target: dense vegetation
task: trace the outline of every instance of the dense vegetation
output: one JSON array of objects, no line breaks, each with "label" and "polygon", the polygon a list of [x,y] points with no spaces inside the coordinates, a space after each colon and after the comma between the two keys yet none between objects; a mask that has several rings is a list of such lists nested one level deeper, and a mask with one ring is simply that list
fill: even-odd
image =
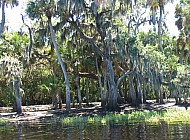
[{"label": "dense vegetation", "polygon": [[[0,83],[0,106],[16,106],[17,112],[22,112],[21,107],[21,97],[22,99],[22,105],[43,104],[53,104],[55,108],[60,107],[62,103],[66,103],[66,109],[69,110],[71,104],[78,102],[80,108],[82,103],[101,101],[102,107],[108,110],[116,110],[119,104],[128,103],[135,105],[145,103],[147,99],[156,99],[157,102],[163,103],[163,99],[170,96],[175,98],[176,103],[180,103],[182,96],[185,100],[189,95],[190,84],[190,67],[189,63],[190,47],[190,16],[189,12],[190,4],[188,0],[182,0],[176,6],[175,14],[176,22],[179,32],[179,36],[170,37],[164,18],[166,14],[164,7],[168,3],[173,1],[163,0],[103,0],[40,0],[30,0],[27,5],[26,10],[26,14],[32,22],[31,26],[25,23],[25,16],[22,17],[23,25],[29,30],[16,32],[5,32],[5,16],[2,16],[0,32],[1,37],[0,40],[0,66],[1,70]],[[1,2],[2,12],[6,4],[10,4],[11,6],[18,5],[18,1],[10,1],[6,0]],[[141,28],[154,27],[146,33]],[[3,11],[1,15],[7,15]]]}]

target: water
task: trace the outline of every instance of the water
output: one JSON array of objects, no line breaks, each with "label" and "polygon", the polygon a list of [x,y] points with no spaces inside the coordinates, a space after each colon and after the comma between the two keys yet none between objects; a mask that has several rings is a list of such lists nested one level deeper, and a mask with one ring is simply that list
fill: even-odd
[{"label": "water", "polygon": [[58,122],[40,122],[36,123],[26,123],[3,126],[0,126],[0,140],[83,140],[81,139],[90,140],[110,140],[108,139],[115,140],[190,140],[190,124],[181,122],[178,122],[174,124],[170,124],[163,122],[161,122],[158,124],[136,123],[132,124],[115,124],[113,123],[105,125],[89,124],[81,124],[74,126],[64,126]]}]

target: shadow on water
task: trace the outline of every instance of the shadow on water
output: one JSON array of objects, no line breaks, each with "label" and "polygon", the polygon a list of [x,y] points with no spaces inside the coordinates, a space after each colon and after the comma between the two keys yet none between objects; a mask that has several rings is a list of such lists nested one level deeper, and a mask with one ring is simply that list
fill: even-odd
[{"label": "shadow on water", "polygon": [[170,124],[163,121],[154,124],[152,123],[148,123],[142,122],[138,123],[116,122],[111,121],[108,123],[99,125],[95,123],[78,123],[78,125],[73,126],[69,126],[63,125],[60,121],[56,121],[48,120],[50,121],[45,121],[33,123],[27,123],[13,124],[0,127],[0,139],[5,140],[58,140],[56,139],[65,140],[77,140],[81,139],[100,140],[106,140],[110,139],[117,140],[175,140],[173,139],[180,140],[186,140],[190,139],[190,124],[188,123],[178,122]]}]

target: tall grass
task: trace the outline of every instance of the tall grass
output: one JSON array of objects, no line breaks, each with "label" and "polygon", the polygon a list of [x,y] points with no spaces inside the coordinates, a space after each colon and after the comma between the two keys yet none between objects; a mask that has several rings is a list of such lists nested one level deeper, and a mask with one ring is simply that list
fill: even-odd
[{"label": "tall grass", "polygon": [[163,121],[168,122],[168,123],[181,121],[186,122],[190,122],[190,110],[164,110],[160,111],[149,111],[145,112],[141,111],[135,111],[129,114],[121,114],[119,113],[103,115],[85,116],[66,117],[62,117],[61,122],[65,125],[75,125],[83,123],[84,124],[88,124],[105,125],[109,123],[116,123],[120,124],[133,123],[139,122],[156,123]]}]

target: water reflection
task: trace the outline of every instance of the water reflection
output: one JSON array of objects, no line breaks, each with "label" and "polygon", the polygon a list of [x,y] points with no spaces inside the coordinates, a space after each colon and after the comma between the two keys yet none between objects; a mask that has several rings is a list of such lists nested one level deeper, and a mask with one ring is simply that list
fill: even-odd
[{"label": "water reflection", "polygon": [[71,127],[65,126],[58,122],[43,122],[39,123],[24,123],[15,125],[1,126],[0,129],[0,139],[5,140],[80,140],[84,139],[91,140],[110,140],[108,139],[115,140],[186,140],[190,139],[189,134],[190,136],[190,124],[186,123],[179,122],[174,124],[170,124],[163,122],[161,122],[158,124],[136,123],[132,124],[115,124],[113,123],[105,125],[89,124],[80,124],[76,126]]}]

